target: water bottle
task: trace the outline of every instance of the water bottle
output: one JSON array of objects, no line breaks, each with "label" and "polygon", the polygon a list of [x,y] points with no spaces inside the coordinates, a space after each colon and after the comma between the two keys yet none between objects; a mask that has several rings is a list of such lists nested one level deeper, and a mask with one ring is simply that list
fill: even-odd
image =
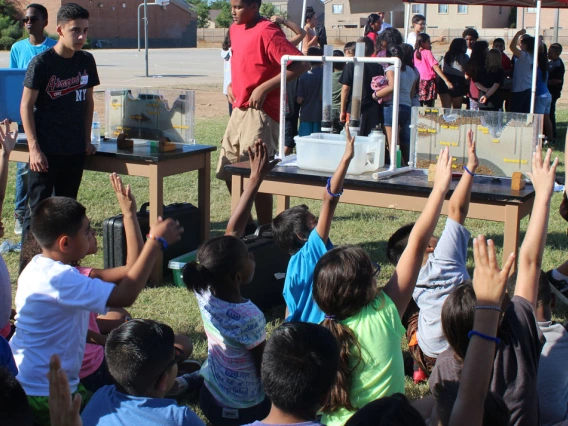
[{"label": "water bottle", "polygon": [[100,134],[101,124],[99,120],[98,112],[94,110],[92,123],[91,142],[94,144],[98,144],[100,140]]}]

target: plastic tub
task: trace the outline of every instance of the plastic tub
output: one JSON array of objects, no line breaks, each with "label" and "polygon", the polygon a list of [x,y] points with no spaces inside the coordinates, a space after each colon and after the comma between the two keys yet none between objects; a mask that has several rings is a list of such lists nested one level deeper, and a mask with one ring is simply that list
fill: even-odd
[{"label": "plastic tub", "polygon": [[[314,133],[309,136],[295,136],[297,159],[297,166],[302,169],[326,172],[334,172],[337,168],[342,157],[345,151],[345,136],[343,135],[320,133]],[[349,167],[347,173],[356,175],[368,172],[373,172],[384,166],[384,145],[374,139],[368,137],[356,136],[354,157],[351,162]]]},{"label": "plastic tub", "polygon": [[26,69],[6,68],[0,68],[0,120],[7,118],[12,122],[21,123],[20,110],[20,106],[23,90],[23,84],[26,72]]},{"label": "plastic tub", "polygon": [[182,271],[184,266],[188,263],[196,259],[197,250],[191,252],[170,260],[168,264],[168,268],[172,271],[175,286],[178,287],[184,288],[186,287],[183,281],[182,276]]}]

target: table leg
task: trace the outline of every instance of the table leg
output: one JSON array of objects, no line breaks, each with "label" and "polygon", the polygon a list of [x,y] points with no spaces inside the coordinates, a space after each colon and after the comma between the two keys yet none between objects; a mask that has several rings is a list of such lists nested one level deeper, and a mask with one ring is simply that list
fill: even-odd
[{"label": "table leg", "polygon": [[241,196],[244,189],[244,180],[242,176],[235,174],[232,175],[231,196],[231,212],[234,212],[237,206]]},{"label": "table leg", "polygon": [[285,196],[279,195],[275,198],[277,199],[276,204],[276,214],[278,214],[282,212],[290,207],[290,196]]},{"label": "table leg", "polygon": [[[158,164],[149,164],[149,204],[150,202],[149,222],[150,226],[157,222],[158,217],[163,215],[163,177],[161,167],[167,167],[166,165],[162,166]],[[160,251],[157,256],[152,274],[150,278],[155,283],[162,283],[163,277],[163,253]]]},{"label": "table leg", "polygon": [[[506,205],[505,210],[504,242],[503,245],[503,264],[505,263],[511,253],[515,253],[518,258],[519,240],[520,218],[519,205]],[[516,258],[511,270],[511,274],[516,270],[517,262]]]},{"label": "table leg", "polygon": [[198,204],[200,215],[200,242],[202,243],[209,239],[210,231],[210,185],[211,181],[210,170],[211,166],[210,161],[210,152],[205,153],[204,167],[198,170]]}]

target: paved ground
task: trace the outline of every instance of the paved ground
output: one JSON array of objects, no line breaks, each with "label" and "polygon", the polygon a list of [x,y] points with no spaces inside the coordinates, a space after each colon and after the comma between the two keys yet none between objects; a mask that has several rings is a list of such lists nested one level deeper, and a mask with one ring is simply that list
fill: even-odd
[{"label": "paved ground", "polygon": [[[114,50],[94,49],[90,51],[96,59],[101,85],[97,87],[97,91],[109,88],[132,87],[160,87],[178,85],[223,84],[223,61],[220,56],[220,49],[189,49],[149,49],[148,62],[149,78],[145,77],[145,56],[143,48],[139,53],[137,49],[127,50]],[[0,51],[0,68],[9,68],[9,51]]]}]

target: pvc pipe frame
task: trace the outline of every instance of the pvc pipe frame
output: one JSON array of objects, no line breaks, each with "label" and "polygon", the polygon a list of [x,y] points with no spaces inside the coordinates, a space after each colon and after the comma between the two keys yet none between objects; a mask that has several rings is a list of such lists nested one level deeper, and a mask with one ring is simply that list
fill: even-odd
[{"label": "pvc pipe frame", "polygon": [[[385,63],[394,65],[393,115],[391,124],[393,129],[389,152],[390,156],[390,161],[389,172],[396,170],[396,150],[398,139],[399,98],[401,62],[399,58],[392,57],[390,58],[365,57],[361,58],[354,57],[314,56],[298,56],[284,55],[281,59],[280,104],[279,148],[279,158],[284,159],[285,124],[286,104],[286,72],[287,66],[289,61],[308,62],[342,62],[347,63],[351,62],[356,63],[376,63],[381,64]],[[376,173],[381,177],[381,173],[387,173],[385,172]]]},{"label": "pvc pipe frame", "polygon": [[535,33],[535,39],[533,57],[532,81],[531,96],[530,114],[533,114],[535,105],[536,97],[536,85],[537,77],[538,59],[538,55],[540,43],[539,36],[540,28],[541,6],[541,0],[537,0],[536,4],[536,8]]}]

